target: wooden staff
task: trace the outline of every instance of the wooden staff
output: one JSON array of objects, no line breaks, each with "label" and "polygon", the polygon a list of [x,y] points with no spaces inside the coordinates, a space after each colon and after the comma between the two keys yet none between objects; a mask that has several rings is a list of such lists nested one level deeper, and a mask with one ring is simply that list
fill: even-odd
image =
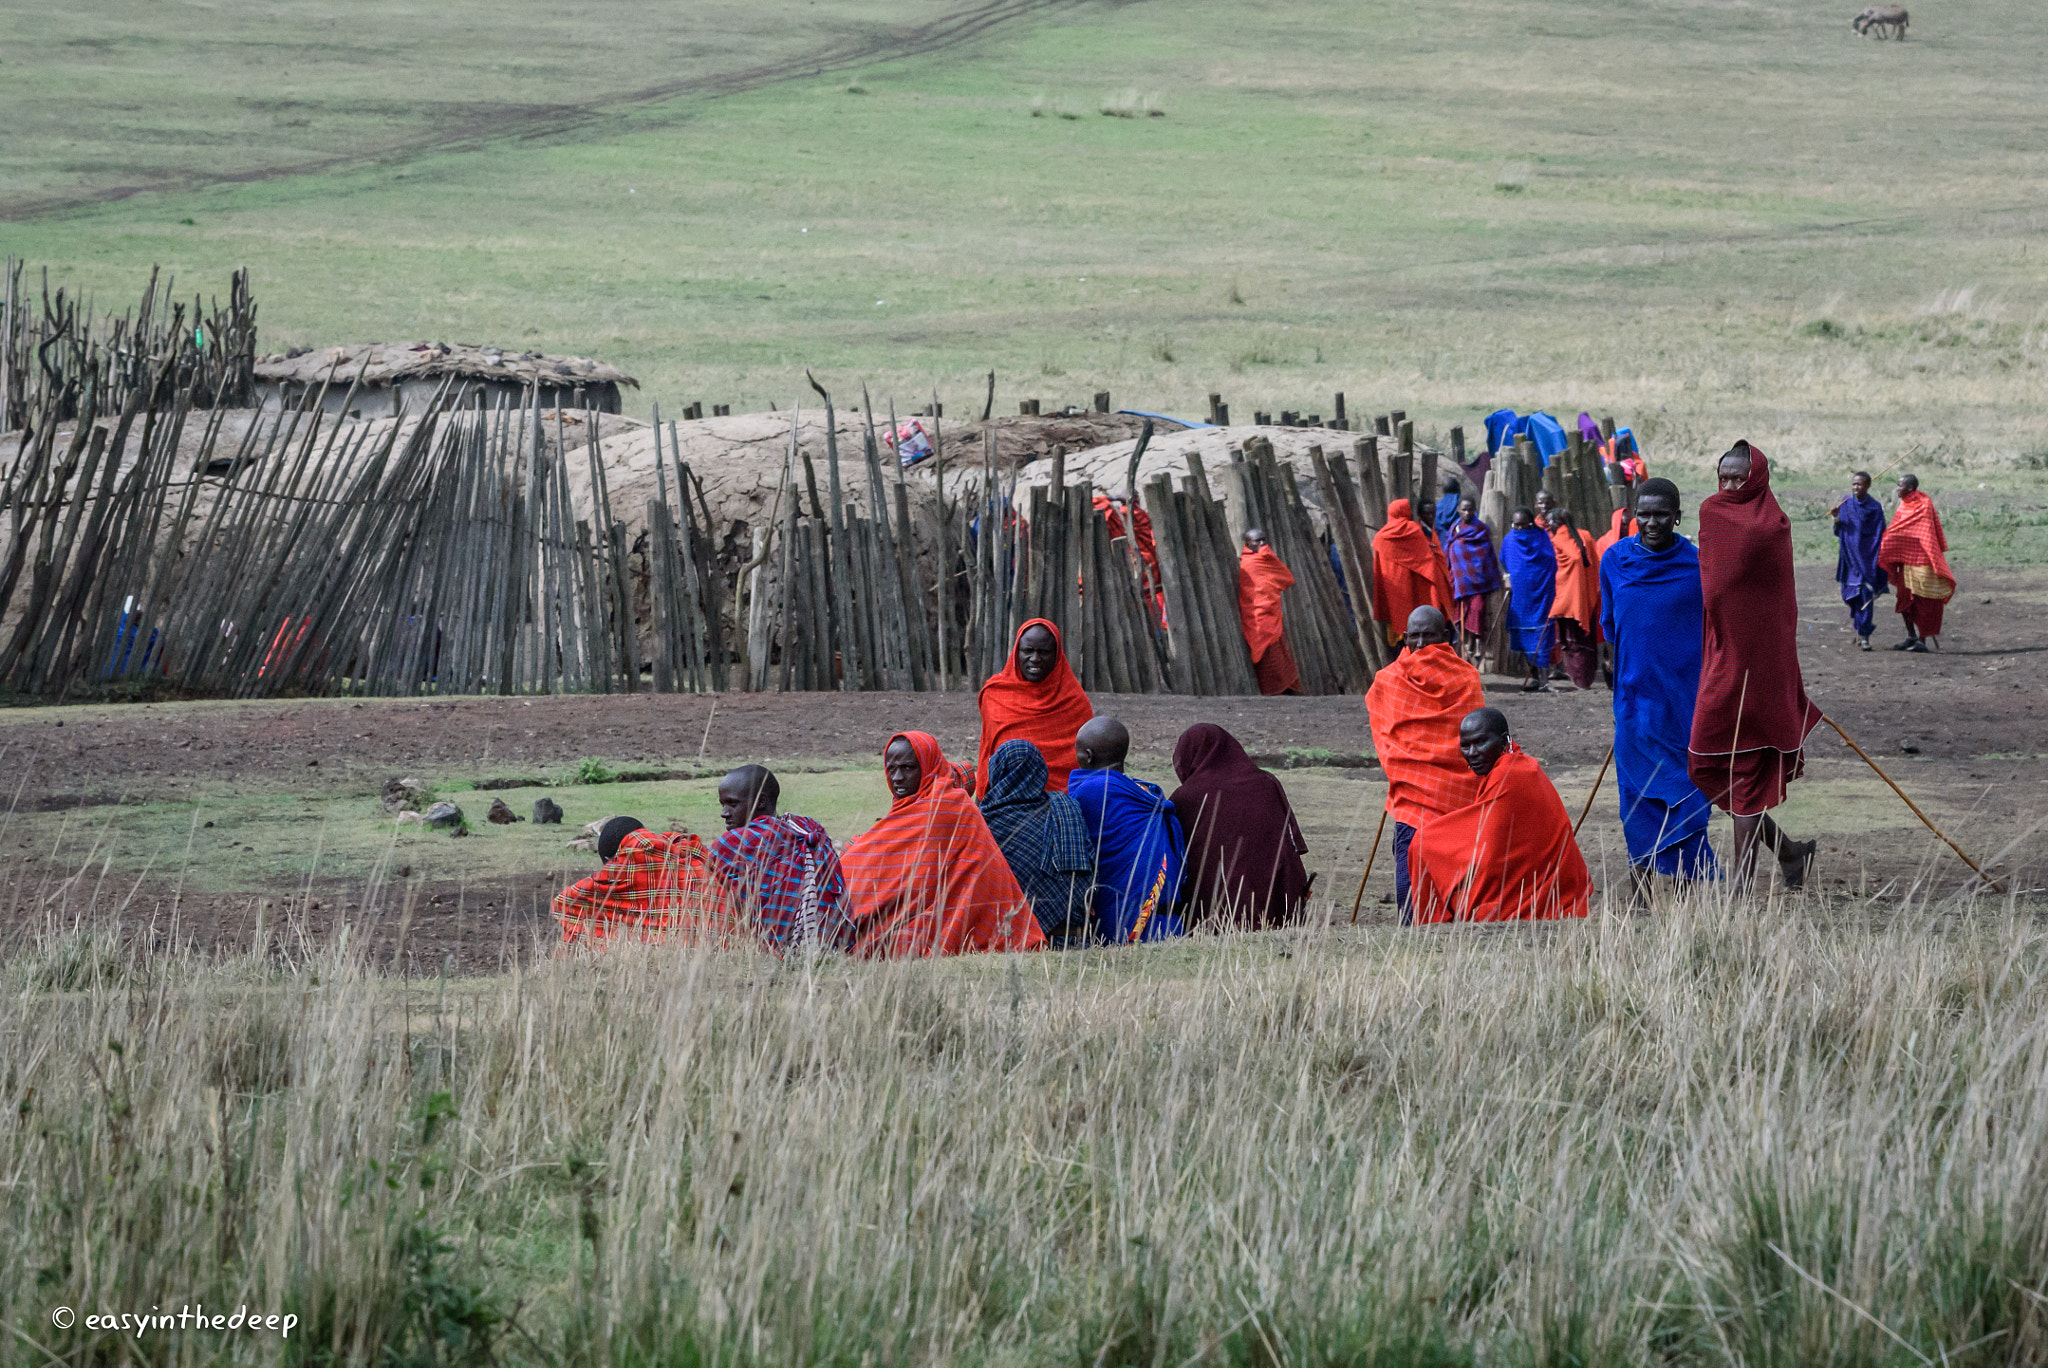
[{"label": "wooden staff", "polygon": [[1906,804],[1931,832],[1941,839],[1995,892],[2002,891],[2000,884],[1990,876],[1958,845],[1936,826],[1918,806],[1834,720],[1823,715],[1823,719],[1841,738]]},{"label": "wooden staff", "polygon": [[1591,808],[1614,756],[1614,745],[1610,743],[1601,768],[1579,816],[1573,827],[1574,839],[1590,812]]},{"label": "wooden staff", "polygon": [[1381,817],[1365,870],[1361,879],[1351,916],[1351,925],[1356,924],[1363,897],[1376,857],[1377,850],[1384,834],[1388,813],[1387,809],[1383,806]]}]

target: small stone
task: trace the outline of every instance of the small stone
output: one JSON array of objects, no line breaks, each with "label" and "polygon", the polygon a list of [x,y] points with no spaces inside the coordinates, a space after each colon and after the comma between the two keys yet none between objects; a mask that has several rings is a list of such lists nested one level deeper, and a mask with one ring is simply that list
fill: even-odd
[{"label": "small stone", "polygon": [[563,813],[561,807],[551,798],[543,796],[534,802],[532,812],[532,821],[536,824],[561,824]]},{"label": "small stone", "polygon": [[431,829],[441,829],[459,827],[463,821],[463,811],[453,802],[442,801],[434,804],[422,814],[422,821]]},{"label": "small stone", "polygon": [[502,799],[493,797],[485,818],[492,824],[503,825],[513,824],[521,820]]},{"label": "small stone", "polygon": [[393,778],[386,781],[382,789],[381,810],[387,815],[417,807],[421,789],[419,780],[411,778]]}]

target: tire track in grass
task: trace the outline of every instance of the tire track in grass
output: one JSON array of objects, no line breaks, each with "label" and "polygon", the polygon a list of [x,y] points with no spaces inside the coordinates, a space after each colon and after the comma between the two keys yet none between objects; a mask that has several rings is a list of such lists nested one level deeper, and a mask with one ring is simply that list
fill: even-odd
[{"label": "tire track in grass", "polygon": [[958,50],[1003,29],[1061,10],[1081,9],[1087,0],[983,0],[921,25],[881,27],[787,58],[725,72],[666,81],[581,102],[496,106],[487,113],[446,124],[423,136],[364,151],[338,153],[244,171],[184,174],[150,181],[64,194],[0,200],[0,222],[26,222],[151,194],[266,182],[294,177],[397,164],[427,153],[469,151],[500,143],[562,137],[592,127],[635,109],[688,95],[716,97],[746,92],[793,80],[839,72],[874,61],[941,54]]}]

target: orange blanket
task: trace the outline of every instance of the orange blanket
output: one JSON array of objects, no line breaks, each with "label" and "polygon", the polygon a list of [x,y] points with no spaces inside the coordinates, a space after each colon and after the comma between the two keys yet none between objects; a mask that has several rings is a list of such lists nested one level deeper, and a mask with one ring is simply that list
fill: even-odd
[{"label": "orange blanket", "polygon": [[698,836],[685,833],[660,833],[642,829],[627,834],[614,857],[595,873],[559,893],[551,904],[566,946],[584,942],[597,949],[616,940],[656,942],[675,937],[698,943],[732,945],[754,941],[743,932],[724,881]]},{"label": "orange blanket", "polygon": [[1904,586],[1903,570],[1910,566],[1927,566],[1938,580],[1946,582],[1947,592],[1939,601],[1946,602],[1953,594],[1956,582],[1953,572],[1945,557],[1946,539],[1939,517],[1930,499],[1924,492],[1917,490],[1901,498],[1880,542],[1878,564],[1891,579],[1894,591],[1904,603],[1914,597],[1934,598],[1934,594],[1918,594]]},{"label": "orange blanket", "polygon": [[1609,531],[1600,538],[1595,545],[1595,557],[1596,561],[1623,538],[1636,535],[1640,532],[1639,524],[1631,517],[1626,509],[1617,509],[1613,514]]},{"label": "orange blanket", "polygon": [[1239,603],[1242,631],[1255,664],[1283,637],[1282,594],[1296,583],[1295,577],[1268,544],[1255,552],[1248,549],[1241,551],[1239,570]]},{"label": "orange blanket", "polygon": [[1373,564],[1372,611],[1374,619],[1386,625],[1392,638],[1404,633],[1409,616],[1415,607],[1433,604],[1451,619],[1454,605],[1449,568],[1438,545],[1413,517],[1409,500],[1398,498],[1389,504],[1387,524],[1373,538]]},{"label": "orange blanket", "polygon": [[[986,795],[989,759],[1000,745],[1011,739],[1027,739],[1044,754],[1049,774],[1047,790],[1064,792],[1076,761],[1074,741],[1079,729],[1094,717],[1093,706],[1068,663],[1060,633],[1050,621],[1036,617],[1020,625],[1004,669],[989,678],[978,694],[982,725],[975,772],[976,796]],[[1031,626],[1045,627],[1053,636],[1059,652],[1051,672],[1036,684],[1025,681],[1018,668],[1017,641]]]},{"label": "orange blanket", "polygon": [[919,788],[912,796],[895,799],[888,813],[847,847],[841,857],[855,934],[853,953],[866,958],[897,958],[1043,948],[1046,940],[1000,847],[936,740],[923,732],[899,733],[913,745],[923,770]]},{"label": "orange blanket", "polygon": [[1587,916],[1590,900],[1589,874],[1558,793],[1537,762],[1512,744],[1483,779],[1476,802],[1423,824],[1408,848],[1416,922],[1498,921]]},{"label": "orange blanket", "polygon": [[1551,619],[1573,619],[1590,637],[1599,619],[1599,558],[1593,540],[1577,528],[1558,528],[1551,533],[1557,561],[1556,585],[1551,614]]},{"label": "orange blanket", "polygon": [[1411,826],[1471,803],[1478,795],[1480,782],[1465,763],[1458,746],[1459,725],[1468,713],[1486,704],[1479,672],[1449,645],[1440,643],[1398,656],[1392,664],[1376,672],[1365,697],[1373,742],[1388,783],[1386,809],[1395,821]]}]

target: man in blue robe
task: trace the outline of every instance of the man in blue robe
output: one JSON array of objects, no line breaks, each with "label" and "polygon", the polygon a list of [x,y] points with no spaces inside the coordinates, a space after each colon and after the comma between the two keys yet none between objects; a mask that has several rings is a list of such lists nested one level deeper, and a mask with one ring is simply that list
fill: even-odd
[{"label": "man in blue robe", "polygon": [[1550,691],[1548,681],[1556,630],[1550,615],[1554,600],[1557,568],[1555,545],[1549,533],[1536,525],[1534,512],[1526,506],[1515,509],[1511,529],[1502,539],[1501,558],[1509,580],[1509,597],[1506,612],[1506,628],[1510,647],[1526,656],[1532,670],[1522,689],[1526,692]]},{"label": "man in blue robe", "polygon": [[1068,794],[1079,804],[1096,860],[1095,886],[1090,901],[1098,935],[1113,944],[1183,935],[1182,921],[1171,913],[1178,898],[1186,847],[1177,814],[1160,788],[1129,777],[1123,770],[1131,741],[1126,728],[1113,717],[1096,717],[1081,728],[1074,745],[1078,765],[1069,778]]},{"label": "man in blue robe", "polygon": [[1870,638],[1874,630],[1873,610],[1876,599],[1889,589],[1888,578],[1876,559],[1886,526],[1882,503],[1869,495],[1871,476],[1865,471],[1854,472],[1850,496],[1834,509],[1834,531],[1839,543],[1836,577],[1862,650],[1871,651]]},{"label": "man in blue robe", "polygon": [[1688,880],[1716,878],[1718,869],[1707,835],[1713,806],[1689,777],[1687,756],[1701,666],[1703,593],[1697,548],[1677,532],[1681,497],[1674,483],[1660,478],[1646,481],[1639,489],[1635,513],[1641,533],[1617,541],[1600,562],[1602,631],[1614,650],[1614,763],[1633,888],[1632,906],[1647,905],[1653,872]]},{"label": "man in blue robe", "polygon": [[1459,519],[1459,506],[1462,500],[1462,484],[1456,475],[1446,475],[1442,482],[1442,493],[1435,505],[1433,523],[1438,542],[1442,546],[1444,536]]}]

